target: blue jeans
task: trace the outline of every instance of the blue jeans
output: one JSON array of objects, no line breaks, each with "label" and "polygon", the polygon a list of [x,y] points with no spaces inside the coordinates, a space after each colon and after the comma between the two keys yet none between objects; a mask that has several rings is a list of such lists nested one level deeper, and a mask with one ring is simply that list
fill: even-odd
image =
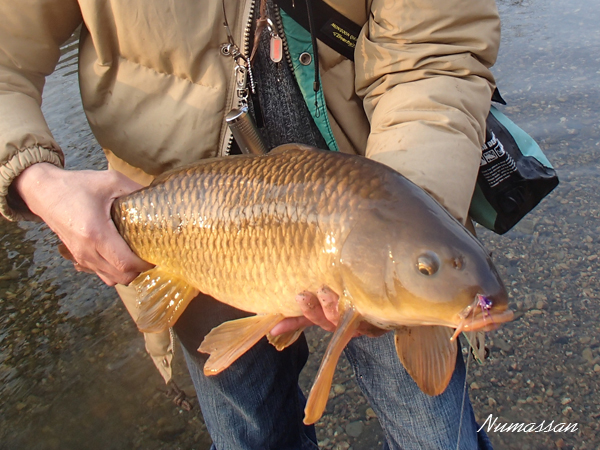
[{"label": "blue jeans", "polygon": [[[296,343],[280,353],[264,339],[219,375],[208,377],[203,376],[201,358],[184,349],[190,373],[195,386],[206,425],[213,441],[213,450],[287,450],[312,450],[317,448],[314,427],[302,424],[305,399],[298,386],[298,376],[309,355],[303,335]],[[430,397],[422,393],[400,363],[396,353],[392,333],[388,333],[382,337],[375,339],[363,337],[353,339],[344,351],[355,372],[357,381],[377,415],[385,433],[384,449],[456,450],[465,381],[465,367],[461,354],[457,355],[457,365],[449,386],[441,396]],[[465,397],[459,449],[489,450],[493,448],[483,430],[479,433],[467,392]]]}]

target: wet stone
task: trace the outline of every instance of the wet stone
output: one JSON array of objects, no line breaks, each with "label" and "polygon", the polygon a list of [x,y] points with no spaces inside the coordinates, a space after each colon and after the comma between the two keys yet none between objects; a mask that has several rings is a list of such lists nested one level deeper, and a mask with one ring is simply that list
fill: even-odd
[{"label": "wet stone", "polygon": [[333,386],[333,390],[336,396],[344,393],[346,390],[345,386],[341,384],[337,384]]},{"label": "wet stone", "polygon": [[356,422],[351,422],[346,425],[346,433],[350,436],[355,438],[360,436],[363,430],[364,426],[362,422],[360,421],[354,421]]},{"label": "wet stone", "polygon": [[512,348],[510,344],[503,339],[501,338],[495,338],[494,341],[494,345],[504,352],[509,352]]},{"label": "wet stone", "polygon": [[371,408],[367,408],[365,412],[365,415],[367,419],[369,419],[376,418],[377,416],[373,409]]}]

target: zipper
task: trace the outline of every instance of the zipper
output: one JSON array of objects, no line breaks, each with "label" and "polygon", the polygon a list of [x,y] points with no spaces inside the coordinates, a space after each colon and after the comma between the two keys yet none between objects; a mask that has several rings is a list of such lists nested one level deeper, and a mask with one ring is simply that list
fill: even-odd
[{"label": "zipper", "polygon": [[[252,0],[245,3],[242,15],[242,18],[246,17],[246,24],[238,41],[242,43],[242,48],[239,50],[241,55],[248,60],[248,54],[250,42],[250,35],[253,17],[256,4],[256,0]],[[230,111],[236,107],[241,107],[243,102],[241,98],[237,96],[238,80],[238,72],[237,67],[234,67],[234,72],[231,80],[228,99],[226,103],[226,111]],[[227,156],[230,152],[233,139],[233,135],[225,120],[223,120],[221,135],[224,136],[220,151],[220,156]],[[252,78],[251,71],[248,71],[247,75],[249,79],[248,80],[252,86],[254,82]],[[224,52],[224,47],[229,44],[221,44],[221,51],[222,55],[229,56],[229,54]]]},{"label": "zipper", "polygon": [[284,30],[280,12],[280,7],[275,3],[274,6],[275,25],[279,36],[282,40],[284,55],[293,76],[295,71],[293,65],[286,36]]}]

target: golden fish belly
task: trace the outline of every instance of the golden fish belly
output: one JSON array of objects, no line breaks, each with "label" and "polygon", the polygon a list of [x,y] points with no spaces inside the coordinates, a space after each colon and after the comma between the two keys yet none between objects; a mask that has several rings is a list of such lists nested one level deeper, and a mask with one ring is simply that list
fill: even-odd
[{"label": "golden fish belly", "polygon": [[299,151],[290,156],[252,158],[234,157],[202,163],[160,178],[151,186],[117,201],[113,210],[113,217],[121,234],[135,252],[143,259],[186,281],[201,291],[235,307],[255,313],[280,313],[286,316],[302,315],[293,297],[304,290],[314,291],[325,283],[335,289],[341,288],[337,266],[341,244],[352,222],[353,206],[360,203],[362,193],[348,186],[352,168],[345,159],[331,158],[328,154]]}]

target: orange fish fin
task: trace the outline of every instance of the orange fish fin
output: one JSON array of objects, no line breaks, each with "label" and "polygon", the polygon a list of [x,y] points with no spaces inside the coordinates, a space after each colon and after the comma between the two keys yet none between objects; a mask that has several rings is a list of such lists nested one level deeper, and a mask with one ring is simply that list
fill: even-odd
[{"label": "orange fish fin", "polygon": [[76,262],[75,258],[73,256],[70,251],[64,243],[60,242],[57,246],[57,249],[60,255],[67,260],[74,262]]},{"label": "orange fish fin", "polygon": [[[78,264],[76,260],[68,248],[65,244],[61,242],[61,243],[58,244],[57,249],[60,255],[67,260],[72,262],[76,265]],[[97,273],[92,270],[79,265],[78,267],[78,271],[87,273],[92,274]]]},{"label": "orange fish fin", "polygon": [[362,316],[355,311],[353,307],[346,307],[340,317],[340,321],[327,348],[309,395],[305,409],[305,414],[304,423],[308,425],[316,422],[322,415],[327,403],[336,366],[341,353],[354,334],[361,322]]},{"label": "orange fish fin", "polygon": [[483,364],[486,356],[485,355],[485,331],[478,330],[480,331],[475,331],[463,332],[463,336],[464,335],[472,350],[472,353],[475,359],[479,364]]},{"label": "orange fish fin", "polygon": [[302,327],[301,329],[295,330],[290,331],[277,336],[272,336],[269,332],[267,335],[268,341],[280,351],[293,344],[299,337],[302,333],[306,327]]},{"label": "orange fish fin", "polygon": [[218,374],[229,366],[244,353],[252,347],[274,327],[278,323],[285,318],[280,314],[269,314],[267,315],[259,315],[228,321],[215,328],[205,337],[198,350],[199,352],[211,354],[204,366],[204,374],[208,376]]},{"label": "orange fish fin", "polygon": [[159,268],[155,267],[139,275],[131,284],[136,289],[137,299],[137,305],[140,311],[136,322],[140,331],[148,333],[155,333],[160,332],[174,325],[192,299],[198,295],[199,291],[184,281],[175,277]]},{"label": "orange fish fin", "polygon": [[396,348],[399,358],[407,371],[422,391],[431,396],[439,395],[444,391],[449,383],[455,368],[457,353],[457,346],[455,342],[450,340],[453,334],[454,330],[448,327],[440,326],[415,326],[397,328],[395,335]]}]

